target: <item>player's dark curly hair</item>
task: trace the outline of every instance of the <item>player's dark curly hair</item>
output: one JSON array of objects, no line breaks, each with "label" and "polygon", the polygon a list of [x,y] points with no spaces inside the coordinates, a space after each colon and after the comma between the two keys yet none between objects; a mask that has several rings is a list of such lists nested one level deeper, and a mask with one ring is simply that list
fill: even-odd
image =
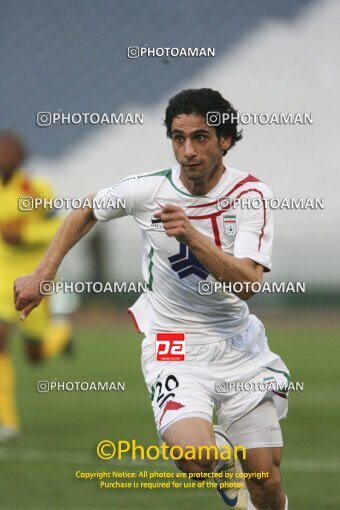
[{"label": "player's dark curly hair", "polygon": [[[174,118],[181,114],[187,114],[196,113],[206,119],[209,112],[229,113],[229,118],[221,117],[222,122],[214,126],[218,137],[224,136],[231,137],[231,145],[229,149],[234,146],[236,142],[242,139],[242,130],[238,130],[237,112],[229,101],[225,100],[219,92],[208,88],[202,88],[200,89],[186,89],[177,94],[170,99],[166,110],[164,124],[167,130],[167,135],[170,139],[172,135],[172,123]],[[227,149],[222,154],[224,155],[227,153]]]}]

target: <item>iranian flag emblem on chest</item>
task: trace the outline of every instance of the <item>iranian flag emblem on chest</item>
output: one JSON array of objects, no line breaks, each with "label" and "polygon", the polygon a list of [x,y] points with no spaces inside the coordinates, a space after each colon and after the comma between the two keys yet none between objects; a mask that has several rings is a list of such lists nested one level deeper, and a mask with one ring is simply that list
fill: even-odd
[{"label": "iranian flag emblem on chest", "polygon": [[235,237],[237,232],[236,225],[236,215],[223,214],[223,221],[224,233],[226,237],[231,239]]}]

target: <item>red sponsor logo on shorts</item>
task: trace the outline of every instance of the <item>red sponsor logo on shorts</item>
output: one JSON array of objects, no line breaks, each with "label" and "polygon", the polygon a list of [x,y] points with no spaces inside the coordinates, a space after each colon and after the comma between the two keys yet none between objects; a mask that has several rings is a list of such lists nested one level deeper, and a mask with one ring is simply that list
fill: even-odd
[{"label": "red sponsor logo on shorts", "polygon": [[177,333],[166,332],[164,333],[156,333],[156,361],[185,361],[185,333]]}]

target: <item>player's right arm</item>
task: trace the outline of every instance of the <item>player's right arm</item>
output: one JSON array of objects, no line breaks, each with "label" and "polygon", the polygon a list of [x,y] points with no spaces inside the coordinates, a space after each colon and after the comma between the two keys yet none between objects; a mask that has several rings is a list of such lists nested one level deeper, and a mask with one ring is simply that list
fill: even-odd
[{"label": "player's right arm", "polygon": [[31,311],[38,306],[44,297],[40,292],[41,281],[49,281],[53,280],[61,263],[68,252],[77,242],[89,232],[97,220],[107,221],[133,214],[134,202],[134,190],[137,180],[137,176],[130,176],[111,187],[102,189],[95,195],[89,195],[85,200],[84,207],[75,210],[69,214],[60,226],[42,260],[34,272],[30,274],[17,279],[14,283],[14,297],[15,307],[20,313],[20,319],[24,320]]},{"label": "player's right arm", "polygon": [[[15,307],[20,313],[20,319],[24,320],[31,311],[41,303],[43,296],[40,292],[40,285],[42,281],[53,280],[61,263],[68,252],[81,238],[87,234],[97,221],[94,215],[93,209],[89,206],[72,211],[61,224],[43,258],[33,273],[26,275],[15,280],[14,287],[14,293]],[[94,195],[87,196],[87,203],[91,203]]]},{"label": "player's right arm", "polygon": [[137,176],[130,176],[113,186],[103,189],[95,195],[89,195],[85,200],[84,207],[74,210],[64,221],[59,228],[44,256],[34,272],[15,280],[14,287],[15,307],[20,313],[20,317],[23,321],[31,311],[40,304],[43,298],[40,289],[41,282],[53,280],[60,265],[68,251],[84,236],[89,232],[97,220],[106,221],[128,215],[132,215],[134,206],[134,190],[137,180]]}]

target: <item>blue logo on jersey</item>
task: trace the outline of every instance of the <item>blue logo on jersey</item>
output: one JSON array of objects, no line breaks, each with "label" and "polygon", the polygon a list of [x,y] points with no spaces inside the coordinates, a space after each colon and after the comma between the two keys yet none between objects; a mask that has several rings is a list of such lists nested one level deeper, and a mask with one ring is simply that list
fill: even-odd
[{"label": "blue logo on jersey", "polygon": [[192,274],[196,275],[204,280],[207,278],[209,273],[205,267],[190,250],[187,245],[180,243],[180,249],[178,254],[170,257],[168,259],[171,265],[172,270],[178,273],[179,278],[182,279]]}]

